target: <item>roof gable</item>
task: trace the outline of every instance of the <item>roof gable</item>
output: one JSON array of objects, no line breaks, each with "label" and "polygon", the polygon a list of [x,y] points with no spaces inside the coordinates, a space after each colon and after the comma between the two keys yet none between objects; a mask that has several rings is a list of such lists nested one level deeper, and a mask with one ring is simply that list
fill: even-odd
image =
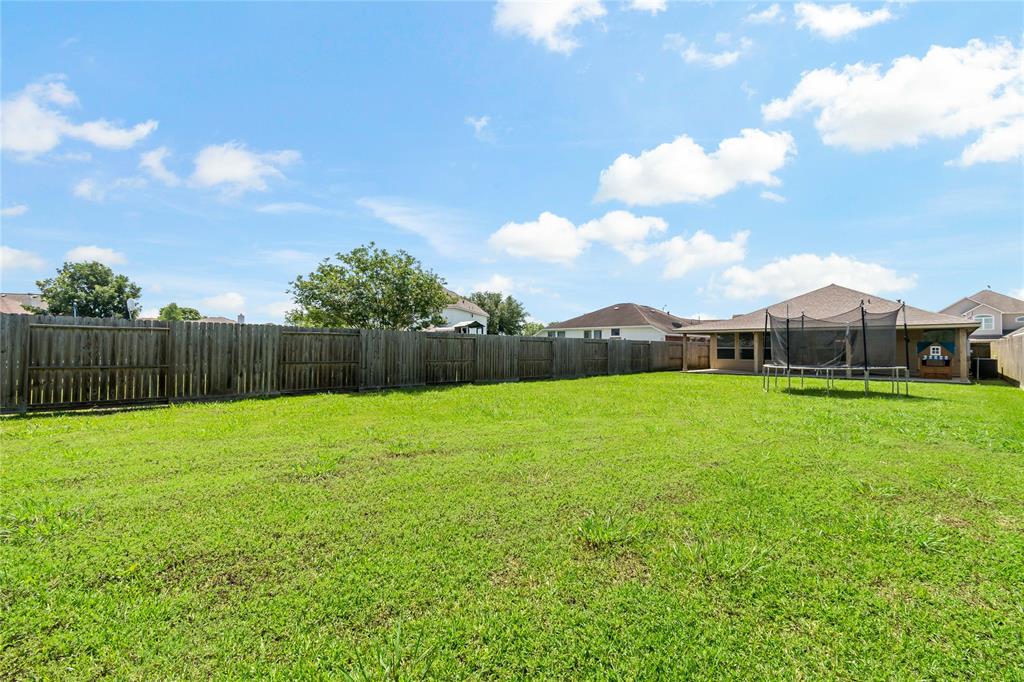
[{"label": "roof gable", "polygon": [[968,297],[972,300],[989,307],[1000,312],[1024,312],[1024,300],[1023,300],[988,289],[984,289]]},{"label": "roof gable", "polygon": [[488,313],[477,304],[453,291],[446,288],[445,290],[454,301],[445,307],[452,308],[464,311],[473,314],[488,317]]}]

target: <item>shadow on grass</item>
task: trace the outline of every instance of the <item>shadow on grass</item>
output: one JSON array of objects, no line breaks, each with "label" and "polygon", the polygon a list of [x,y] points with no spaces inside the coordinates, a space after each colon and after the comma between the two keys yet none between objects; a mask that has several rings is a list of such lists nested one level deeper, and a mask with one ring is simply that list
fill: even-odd
[{"label": "shadow on grass", "polygon": [[936,398],[916,395],[911,391],[911,395],[902,394],[898,395],[887,391],[871,391],[866,393],[862,390],[834,389],[828,391],[824,388],[813,387],[805,388],[786,388],[781,386],[777,389],[772,388],[771,392],[786,393],[792,395],[846,399],[879,400],[907,400],[915,402],[940,400]]}]

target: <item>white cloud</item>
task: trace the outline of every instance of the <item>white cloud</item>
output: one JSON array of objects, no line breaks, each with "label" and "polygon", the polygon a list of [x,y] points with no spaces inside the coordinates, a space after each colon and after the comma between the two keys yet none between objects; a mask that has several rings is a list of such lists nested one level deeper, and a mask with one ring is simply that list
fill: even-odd
[{"label": "white cloud", "polygon": [[760,193],[760,197],[766,200],[778,203],[785,203],[787,198],[777,193],[766,190]]},{"label": "white cloud", "polygon": [[567,219],[548,212],[542,212],[536,221],[522,223],[508,222],[489,237],[490,246],[514,256],[531,258],[554,263],[570,263],[586,249],[587,243],[573,223]]},{"label": "white cloud", "polygon": [[[720,241],[705,231],[698,231],[691,237],[676,236],[661,242],[650,241],[652,237],[664,233],[668,226],[663,219],[651,216],[637,216],[627,211],[611,211],[598,219],[591,220],[577,227],[568,219],[546,212],[535,221],[524,223],[507,223],[489,237],[492,246],[511,255],[564,264],[570,264],[593,243],[604,243],[625,255],[634,265],[653,259],[663,261],[662,277],[678,278],[695,269],[723,265],[744,260],[749,231],[738,232],[727,241]],[[495,275],[489,285],[512,284],[510,279]]]},{"label": "white cloud", "polygon": [[92,179],[83,179],[74,185],[73,190],[74,196],[92,201],[99,201],[102,196],[97,185]]},{"label": "white cloud", "polygon": [[259,312],[267,315],[276,320],[283,320],[288,312],[296,308],[295,302],[288,300],[272,301],[259,307]]},{"label": "white cloud", "polygon": [[599,19],[607,13],[600,0],[551,0],[539,1],[499,0],[496,5],[493,22],[496,29],[507,34],[517,34],[525,36],[534,42],[543,43],[548,50],[568,55],[580,45],[573,35],[572,30],[581,23]]},{"label": "white cloud", "polygon": [[720,286],[726,297],[737,299],[771,297],[786,298],[833,283],[852,288],[877,293],[898,293],[914,287],[916,283],[916,275],[901,275],[890,269],[878,264],[865,262],[833,253],[825,257],[812,254],[799,254],[775,260],[757,269],[752,270],[742,266],[734,266],[726,270],[722,275]]},{"label": "white cloud", "polygon": [[474,284],[472,288],[473,292],[499,292],[508,295],[516,288],[512,278],[499,274],[495,273],[487,280]]},{"label": "white cloud", "polygon": [[0,245],[0,270],[4,271],[18,269],[38,270],[45,267],[45,262],[41,257],[34,253],[27,251],[17,249],[4,245]]},{"label": "white cloud", "polygon": [[1011,291],[1009,295],[1016,298],[1024,300],[1024,287],[1020,288],[1015,290],[1016,291]]},{"label": "white cloud", "polygon": [[460,214],[452,210],[426,205],[395,197],[363,197],[355,203],[367,210],[377,218],[397,228],[417,235],[424,239],[440,253],[447,255],[466,255],[468,250],[467,243],[462,235],[465,218]]},{"label": "white cloud", "polygon": [[257,212],[272,214],[307,213],[320,213],[324,211],[321,207],[303,202],[280,202],[266,204],[256,207]]},{"label": "white cloud", "polygon": [[666,260],[662,274],[665,279],[680,278],[695,269],[719,266],[742,261],[746,254],[746,243],[749,237],[749,231],[743,231],[733,234],[730,240],[721,241],[703,230],[699,230],[691,238],[676,236],[653,247]]},{"label": "white cloud", "polygon": [[647,238],[654,233],[666,232],[668,225],[662,218],[650,216],[637,216],[625,210],[616,210],[606,214],[601,218],[589,221],[579,227],[579,236],[590,242],[602,242],[611,246],[624,255],[634,264],[640,263],[650,257],[651,252],[646,243]]},{"label": "white cloud", "polygon": [[794,8],[798,28],[807,28],[820,36],[830,40],[835,40],[861,29],[889,21],[895,18],[887,7],[870,12],[862,12],[850,3],[826,5],[802,2],[796,4]]},{"label": "white cloud", "polygon": [[299,162],[301,158],[300,152],[293,150],[284,150],[261,153],[248,150],[241,142],[229,142],[221,145],[211,145],[202,149],[194,159],[195,169],[190,179],[194,185],[202,187],[221,187],[229,194],[239,194],[249,191],[263,191],[267,189],[267,179],[284,177],[281,168]]},{"label": "white cloud", "polygon": [[308,265],[314,263],[317,259],[315,255],[311,253],[292,249],[279,249],[275,250],[267,250],[259,252],[261,256],[267,263],[282,265]]},{"label": "white cloud", "polygon": [[127,260],[124,254],[113,249],[92,245],[76,247],[68,251],[65,256],[65,260],[75,262],[97,261],[109,266],[124,264]]},{"label": "white cloud", "polygon": [[[963,48],[932,46],[924,57],[903,56],[893,61],[889,70],[883,73],[880,65],[849,64],[839,72],[830,67],[806,72],[787,98],[774,100],[761,109],[765,119],[771,121],[787,119],[803,111],[820,110],[815,125],[825,143],[858,151],[888,149],[898,146],[914,146],[929,137],[952,138],[978,131],[982,137],[964,152],[961,160],[966,166],[978,161],[1017,159],[1018,139],[1013,139],[1024,111],[1024,75],[1021,68],[1022,51],[1006,41],[991,45],[973,39]],[[1009,139],[1009,150],[994,148]]]},{"label": "white cloud", "polygon": [[[735,49],[718,52],[704,52],[697,43],[688,40],[681,35],[673,33],[665,36],[663,48],[678,52],[686,63],[716,68],[722,68],[736,63],[740,57],[752,47],[753,42],[746,38],[741,38]],[[732,41],[724,40],[719,42],[731,45]]]},{"label": "white cloud", "polygon": [[709,154],[689,136],[681,135],[672,142],[642,152],[636,157],[626,154],[621,155],[606,169],[601,172],[596,200],[603,201],[616,199],[631,205],[652,205],[680,202],[692,203],[714,198],[730,191],[741,183],[754,183],[774,187],[782,184],[772,173],[781,168],[790,156],[796,153],[796,144],[788,132],[765,132],[758,129],[744,129],[739,136],[721,141],[717,150]]},{"label": "white cloud", "polygon": [[465,119],[465,123],[473,128],[475,137],[479,140],[485,140],[489,139],[489,131],[486,129],[490,121],[490,117],[485,115],[480,117],[466,116]]},{"label": "white cloud", "polygon": [[746,16],[745,21],[749,23],[759,24],[776,23],[780,23],[785,20],[779,4],[777,3],[771,5],[767,8],[759,12],[752,12]]},{"label": "white cloud", "polygon": [[22,215],[28,212],[29,208],[26,204],[19,204],[1,209],[0,210],[0,216],[5,217],[14,217]]},{"label": "white cloud", "polygon": [[988,128],[984,130],[980,138],[963,150],[957,165],[968,166],[982,162],[1002,162],[1020,160],[1024,155],[1024,116],[1006,125]]},{"label": "white cloud", "polygon": [[220,294],[208,297],[202,300],[200,308],[205,314],[209,312],[227,314],[236,314],[244,311],[245,299],[240,293],[234,292],[227,292]]},{"label": "white cloud", "polygon": [[155,319],[159,317],[159,308],[151,308],[143,309],[138,316],[142,319]]},{"label": "white cloud", "polygon": [[74,185],[72,191],[74,196],[88,201],[99,202],[104,201],[109,193],[124,189],[136,189],[146,186],[145,178],[135,177],[122,177],[105,184],[101,184],[93,179],[87,178],[80,181]]},{"label": "white cloud", "polygon": [[104,119],[99,119],[82,123],[73,123],[59,110],[78,104],[78,97],[69,89],[60,76],[52,76],[33,83],[2,102],[0,121],[0,145],[4,150],[12,152],[23,158],[31,158],[56,148],[64,138],[78,139],[102,148],[119,149],[129,148],[144,138],[157,128],[158,122],[152,119],[128,128],[123,128]]},{"label": "white cloud", "polygon": [[152,177],[168,186],[176,186],[180,184],[180,178],[174,173],[165,167],[164,161],[170,154],[168,148],[162,146],[141,154],[139,167],[145,171]]},{"label": "white cloud", "polygon": [[636,11],[644,11],[649,12],[652,16],[667,9],[667,0],[630,0],[629,8]]}]

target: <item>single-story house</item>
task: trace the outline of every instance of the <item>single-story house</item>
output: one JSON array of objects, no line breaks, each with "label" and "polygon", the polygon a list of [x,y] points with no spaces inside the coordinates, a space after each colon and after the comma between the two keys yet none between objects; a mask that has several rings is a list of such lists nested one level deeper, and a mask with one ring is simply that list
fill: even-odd
[{"label": "single-story house", "polygon": [[[907,345],[911,354],[910,365],[911,376],[920,376],[922,366],[921,353],[937,346],[947,352],[950,379],[967,382],[969,375],[968,335],[979,325],[976,321],[953,315],[932,312],[907,305],[897,318],[897,364],[905,366]],[[758,373],[771,356],[770,335],[766,346],[764,335],[766,307],[747,313],[729,319],[705,322],[685,328],[685,334],[711,334],[710,369]],[[802,315],[818,319],[833,317],[857,308],[863,302],[868,313],[890,312],[902,306],[899,302],[837,285],[829,285],[768,306],[766,310],[773,315],[795,317]],[[905,321],[910,344],[904,344],[902,336]]]},{"label": "single-story house", "polygon": [[34,314],[25,308],[25,306],[30,306],[44,309],[48,308],[46,302],[42,300],[41,295],[37,293],[0,293],[0,313],[15,314]]},{"label": "single-story house", "polygon": [[939,312],[969,319],[978,323],[978,327],[969,336],[971,352],[974,357],[989,358],[991,354],[990,346],[991,342],[1008,335],[1017,330],[1024,328],[1024,300],[986,289],[961,299]]},{"label": "single-story house", "polygon": [[537,333],[538,336],[574,338],[620,339],[654,341],[683,340],[679,330],[697,324],[699,320],[678,317],[653,307],[632,303],[621,303],[605,307],[565,321],[551,324]]},{"label": "single-story house", "polygon": [[453,291],[446,289],[452,301],[441,312],[446,324],[428,328],[424,331],[476,334],[486,334],[489,315],[477,304]]}]

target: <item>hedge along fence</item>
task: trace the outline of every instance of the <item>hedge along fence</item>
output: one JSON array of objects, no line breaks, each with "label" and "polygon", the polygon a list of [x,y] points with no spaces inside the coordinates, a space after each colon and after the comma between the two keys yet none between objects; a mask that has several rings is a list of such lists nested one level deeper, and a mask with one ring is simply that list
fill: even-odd
[{"label": "hedge along fence", "polygon": [[683,342],[670,342],[521,337],[212,323],[147,321],[2,314],[0,318],[0,412],[14,412],[225,399],[315,392],[368,390],[441,384],[499,382],[533,379],[554,379],[683,369],[685,349]]}]

